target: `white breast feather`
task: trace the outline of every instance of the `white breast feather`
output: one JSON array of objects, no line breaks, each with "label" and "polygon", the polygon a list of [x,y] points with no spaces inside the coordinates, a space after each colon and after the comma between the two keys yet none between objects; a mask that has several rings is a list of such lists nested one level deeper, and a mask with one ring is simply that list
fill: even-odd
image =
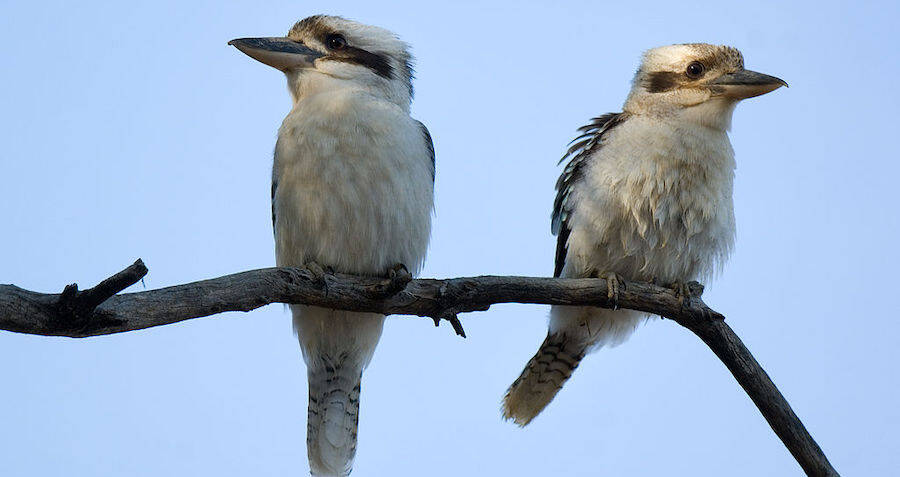
[{"label": "white breast feather", "polygon": [[424,259],[430,233],[433,187],[430,153],[424,141],[420,125],[398,106],[375,98],[362,92],[344,90],[314,96],[299,102],[285,120],[280,130],[273,173],[278,182],[274,201],[277,262],[279,266],[299,266],[312,260],[341,272],[383,275],[389,267],[402,262],[413,274],[420,268]]},{"label": "white breast feather", "polygon": [[708,278],[718,270],[732,248],[734,236],[734,221],[732,199],[734,168],[733,152],[725,132],[703,127],[683,127],[654,118],[632,117],[608,133],[609,137],[590,160],[583,180],[575,186],[570,235],[564,276],[585,276],[592,273],[615,272],[631,280],[657,280],[665,283]]}]

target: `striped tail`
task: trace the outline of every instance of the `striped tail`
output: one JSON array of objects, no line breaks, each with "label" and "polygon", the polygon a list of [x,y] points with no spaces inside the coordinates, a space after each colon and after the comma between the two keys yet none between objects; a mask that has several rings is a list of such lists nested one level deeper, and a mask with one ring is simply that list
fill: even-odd
[{"label": "striped tail", "polygon": [[358,422],[361,381],[361,368],[351,366],[347,368],[325,364],[317,369],[310,369],[308,373],[309,391],[307,442],[310,471],[313,476],[346,476],[350,474],[357,445]]},{"label": "striped tail", "polygon": [[531,422],[552,400],[577,367],[586,352],[586,346],[583,342],[567,339],[566,335],[561,333],[548,334],[537,353],[530,360],[521,374],[509,388],[503,400],[502,411],[504,419],[511,419],[520,426],[524,426]]}]

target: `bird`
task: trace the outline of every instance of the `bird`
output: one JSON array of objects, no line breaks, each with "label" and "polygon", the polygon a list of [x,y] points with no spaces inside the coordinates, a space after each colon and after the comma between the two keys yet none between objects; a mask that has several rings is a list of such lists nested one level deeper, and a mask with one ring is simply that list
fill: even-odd
[{"label": "bird", "polygon": [[[645,52],[621,112],[601,115],[579,129],[580,135],[573,140],[560,162],[568,161],[556,184],[556,193],[551,216],[551,232],[557,236],[554,277],[607,279],[609,300],[615,305],[620,288],[628,281],[650,282],[674,288],[682,303],[698,290],[690,286],[719,272],[734,246],[735,227],[733,202],[734,154],[728,135],[735,106],[741,100],[765,94],[788,84],[779,78],[745,69],[742,52],[733,47],[700,43],[661,46]],[[547,337],[503,397],[502,416],[520,426],[526,426],[549,404],[588,353],[623,343],[649,315],[634,311],[593,307],[551,306]]]},{"label": "bird", "polygon": [[[434,199],[435,149],[428,128],[410,116],[413,71],[410,47],[392,32],[336,16],[314,15],[296,22],[285,37],[241,38],[228,42],[243,53],[285,73],[293,106],[279,129],[273,161],[271,193],[276,263],[280,267],[307,267],[321,278],[323,273],[342,273],[370,276],[397,276],[403,273],[417,273],[423,264],[430,238]],[[303,305],[290,305],[293,322],[307,370],[309,392],[307,430],[307,452],[311,476],[342,476],[350,474],[356,451],[362,373],[371,360],[382,333],[385,316],[374,313],[350,312]]]}]

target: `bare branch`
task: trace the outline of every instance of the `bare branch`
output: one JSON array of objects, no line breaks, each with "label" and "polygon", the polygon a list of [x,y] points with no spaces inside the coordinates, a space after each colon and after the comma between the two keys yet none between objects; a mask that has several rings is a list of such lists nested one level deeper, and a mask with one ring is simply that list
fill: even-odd
[{"label": "bare branch", "polygon": [[[98,301],[120,286],[136,282],[147,270],[139,260],[128,269],[89,290],[77,291],[77,286],[71,285],[61,294],[45,294],[21,289],[12,285],[0,285],[0,329],[23,333],[75,337],[86,337],[137,330],[230,311],[249,311],[271,303],[305,304],[345,310],[422,316],[451,321],[460,313],[486,310],[494,303],[522,303],[610,307],[605,279],[567,279],[487,276],[446,279],[413,279],[402,274],[392,278],[313,273],[310,269],[274,268],[254,270],[166,288],[112,296],[98,305]],[[675,291],[651,284],[627,283],[618,298],[618,306],[647,312],[678,320],[724,319],[721,315],[710,309],[698,298],[687,300],[682,306]]]},{"label": "bare branch", "polygon": [[230,311],[250,311],[271,303],[305,304],[344,310],[431,317],[437,325],[441,319],[449,321],[457,334],[466,337],[457,314],[488,310],[493,303],[508,303],[617,307],[641,311],[672,319],[697,335],[715,352],[755,403],[770,425],[808,475],[833,476],[838,475],[769,377],[724,320],[724,316],[710,309],[699,297],[703,287],[697,287],[692,297],[681,298],[674,290],[647,283],[627,282],[619,290],[617,303],[611,303],[607,296],[607,281],[599,278],[577,279],[489,276],[443,279],[412,279],[408,274],[398,273],[389,278],[315,273],[309,270],[293,268],[271,268],[248,271],[207,280],[154,290],[115,295],[119,291],[141,279],[148,270],[139,259],[135,264],[91,289],[79,292],[76,285],[70,285],[60,294],[46,294],[25,290],[12,285],[0,285],[0,329],[23,333],[58,336],[85,337],[132,331]]},{"label": "bare branch", "polygon": [[732,329],[723,321],[680,323],[702,339],[726,366],[764,416],[770,426],[809,476],[835,476],[839,475],[771,379]]},{"label": "bare branch", "polygon": [[143,278],[148,271],[142,260],[138,259],[130,266],[118,273],[104,280],[93,288],[80,292],[76,283],[66,286],[56,303],[56,309],[58,316],[54,318],[65,326],[77,328],[87,326],[97,306]]}]

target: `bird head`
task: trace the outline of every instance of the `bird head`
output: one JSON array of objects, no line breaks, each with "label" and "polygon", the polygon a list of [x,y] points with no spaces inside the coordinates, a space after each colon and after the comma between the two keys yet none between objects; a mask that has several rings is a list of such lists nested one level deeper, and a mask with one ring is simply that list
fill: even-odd
[{"label": "bird head", "polygon": [[405,43],[398,39],[396,35],[382,28],[366,25],[335,16],[317,15],[303,19],[295,24],[285,37],[241,38],[228,42],[250,57],[284,72],[288,79],[288,85],[295,102],[307,95],[343,88],[363,89],[369,93],[395,103],[408,110],[412,95],[412,58]]},{"label": "bird head", "polygon": [[672,117],[695,122],[711,127],[728,129],[734,107],[741,100],[765,94],[788,84],[779,78],[745,69],[742,53],[733,47],[695,43],[666,46],[647,51],[635,76],[631,92],[625,104],[625,111],[636,114],[653,114]]}]

